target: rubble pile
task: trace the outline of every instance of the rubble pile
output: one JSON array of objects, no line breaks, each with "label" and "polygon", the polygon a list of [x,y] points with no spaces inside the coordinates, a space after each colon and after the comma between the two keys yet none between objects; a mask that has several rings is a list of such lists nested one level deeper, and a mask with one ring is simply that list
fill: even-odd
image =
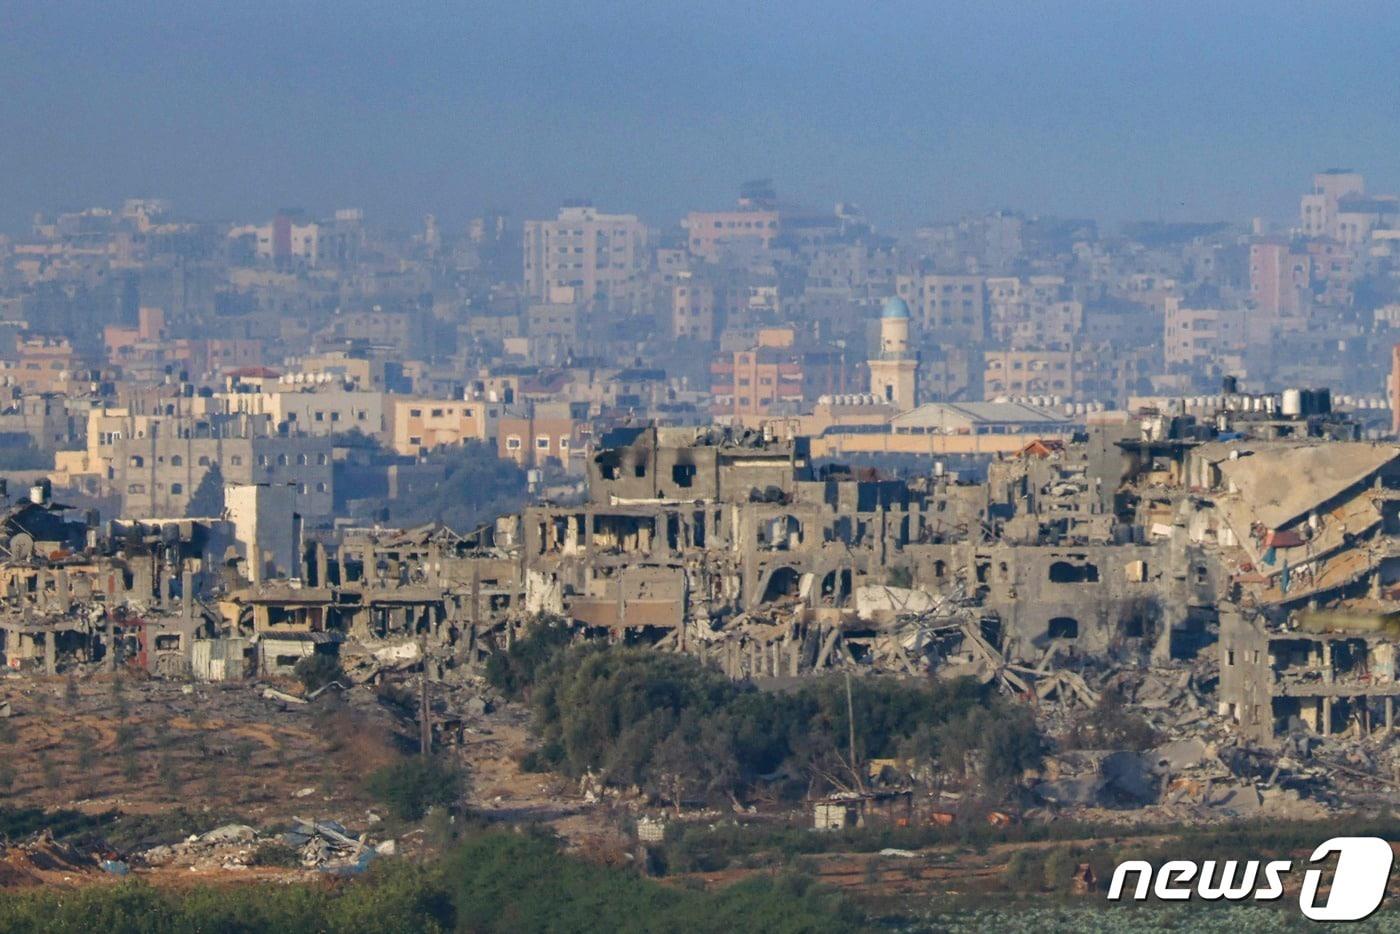
[{"label": "rubble pile", "polygon": [[297,818],[291,828],[281,833],[264,835],[248,825],[228,824],[173,844],[156,846],[133,855],[137,864],[148,867],[171,867],[197,871],[246,869],[256,864],[260,847],[270,843],[288,847],[298,853],[300,867],[339,874],[362,872],[375,857],[395,853],[395,843],[391,839],[375,844],[365,835],[351,836],[343,825],[333,820],[316,821]]},{"label": "rubble pile", "polygon": [[[1200,660],[1190,665],[1128,669],[1094,666],[1083,671],[1085,682],[1100,694],[1110,691],[1123,700],[1122,712],[1142,718],[1163,741],[1140,752],[1122,749],[1063,749],[1048,755],[1041,779],[1032,785],[1032,793],[1055,813],[1128,823],[1147,821],[1204,823],[1261,817],[1316,820],[1341,807],[1374,804],[1377,790],[1395,791],[1394,770],[1387,782],[1382,762],[1400,769],[1400,744],[1387,737],[1324,740],[1304,733],[1292,734],[1280,749],[1266,748],[1241,736],[1210,711],[1210,699],[1201,686],[1213,678],[1213,664]],[[1037,706],[1037,719],[1047,735],[1065,738],[1085,707]]]},{"label": "rubble pile", "polygon": [[0,846],[0,887],[24,887],[58,881],[70,881],[77,877],[99,873],[103,868],[103,854],[85,852],[75,847],[55,840],[47,830],[28,841]]}]

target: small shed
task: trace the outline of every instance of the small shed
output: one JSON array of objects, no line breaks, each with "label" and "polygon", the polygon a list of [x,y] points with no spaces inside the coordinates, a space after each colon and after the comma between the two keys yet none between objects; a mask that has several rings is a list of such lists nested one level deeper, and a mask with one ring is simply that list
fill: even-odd
[{"label": "small shed", "polygon": [[254,645],[249,639],[235,637],[220,639],[196,639],[193,644],[191,665],[193,676],[197,679],[207,681],[239,680],[247,677]]},{"label": "small shed", "polygon": [[908,789],[871,792],[841,792],[813,801],[813,827],[819,830],[836,830],[880,824],[908,826],[913,820],[913,795]]}]

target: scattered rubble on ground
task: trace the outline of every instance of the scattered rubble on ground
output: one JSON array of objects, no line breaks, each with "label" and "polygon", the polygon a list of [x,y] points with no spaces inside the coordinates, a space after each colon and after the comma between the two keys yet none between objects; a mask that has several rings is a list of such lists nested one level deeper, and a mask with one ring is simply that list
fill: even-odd
[{"label": "scattered rubble on ground", "polygon": [[[501,758],[500,733],[523,743],[523,717],[485,687],[483,669],[545,618],[575,634],[694,655],[734,678],[769,687],[823,672],[927,678],[973,677],[1030,708],[1052,747],[1041,771],[1029,777],[1025,817],[1076,815],[1126,821],[1305,817],[1396,800],[1400,753],[1392,728],[1400,681],[1398,593],[1389,581],[1400,487],[1400,447],[1364,443],[1328,410],[1289,419],[1226,407],[1214,421],[1159,414],[1100,424],[1074,442],[1036,443],[992,462],[980,483],[943,470],[906,480],[812,461],[807,440],[651,427],[614,431],[591,459],[587,502],[536,505],[464,534],[442,527],[349,530],[335,542],[309,541],[282,574],[210,553],[220,522],[117,522],[105,533],[67,521],[43,489],[2,516],[10,557],[0,561],[0,648],[12,669],[0,715],[26,732],[31,710],[102,679],[152,678],[143,693],[211,721],[246,703],[299,730],[333,704],[392,722],[393,732],[439,749]],[[357,868],[375,848],[322,821],[295,844],[308,864]],[[477,792],[482,811],[506,820],[547,810],[517,770],[500,769]],[[333,791],[279,764],[266,770],[284,806],[330,803]],[[237,864],[260,839],[180,843],[192,859]],[[1083,728],[1108,704],[1114,717],[1141,719],[1140,736],[1106,741]],[[115,751],[119,716],[87,719],[100,750]],[[283,746],[272,727],[246,736],[262,766]],[[331,670],[322,686],[307,692],[293,677],[307,659]],[[608,800],[608,789],[590,786],[555,814]],[[59,749],[64,730],[45,728],[35,749]]]}]

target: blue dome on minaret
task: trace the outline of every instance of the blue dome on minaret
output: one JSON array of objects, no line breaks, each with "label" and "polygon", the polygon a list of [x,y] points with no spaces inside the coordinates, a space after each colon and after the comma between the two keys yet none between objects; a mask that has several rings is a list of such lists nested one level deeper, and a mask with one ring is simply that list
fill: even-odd
[{"label": "blue dome on minaret", "polygon": [[883,302],[881,319],[907,319],[911,317],[909,307],[905,301],[898,297],[889,297]]}]

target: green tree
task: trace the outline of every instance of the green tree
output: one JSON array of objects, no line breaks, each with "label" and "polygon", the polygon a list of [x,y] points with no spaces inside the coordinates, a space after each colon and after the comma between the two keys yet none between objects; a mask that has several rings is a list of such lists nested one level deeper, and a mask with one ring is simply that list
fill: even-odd
[{"label": "green tree", "polygon": [[393,815],[403,820],[416,821],[422,818],[431,807],[455,804],[462,795],[465,785],[463,773],[452,763],[440,757],[415,757],[406,759],[372,772],[367,781],[367,791],[387,806]]},{"label": "green tree", "polygon": [[567,620],[548,614],[542,614],[533,620],[524,636],[515,640],[509,649],[498,650],[487,661],[485,674],[489,683],[514,700],[527,696],[529,688],[541,673],[571,643],[573,631]]},{"label": "green tree", "polygon": [[1043,741],[1028,709],[1003,702],[986,707],[973,708],[964,716],[948,720],[936,731],[937,757],[947,771],[962,775],[976,786],[987,798],[995,798],[1005,794],[1025,770],[1037,767],[1043,758]]},{"label": "green tree", "polygon": [[[999,791],[1009,790],[1023,770],[1039,762],[1040,737],[1027,710],[1008,703],[971,679],[920,683],[877,677],[855,679],[849,709],[843,678],[815,678],[791,693],[761,694],[751,686],[738,685],[692,658],[640,649],[584,644],[556,652],[550,661],[536,664],[530,693],[540,747],[535,759],[573,776],[591,772],[616,785],[637,785],[675,806],[693,798],[724,799],[782,774],[791,777],[779,788],[796,794],[813,787],[858,788],[868,759],[905,755],[960,772],[968,762]],[[850,761],[850,708],[856,716],[855,761]],[[529,666],[506,668],[515,679],[528,681]]]}]

